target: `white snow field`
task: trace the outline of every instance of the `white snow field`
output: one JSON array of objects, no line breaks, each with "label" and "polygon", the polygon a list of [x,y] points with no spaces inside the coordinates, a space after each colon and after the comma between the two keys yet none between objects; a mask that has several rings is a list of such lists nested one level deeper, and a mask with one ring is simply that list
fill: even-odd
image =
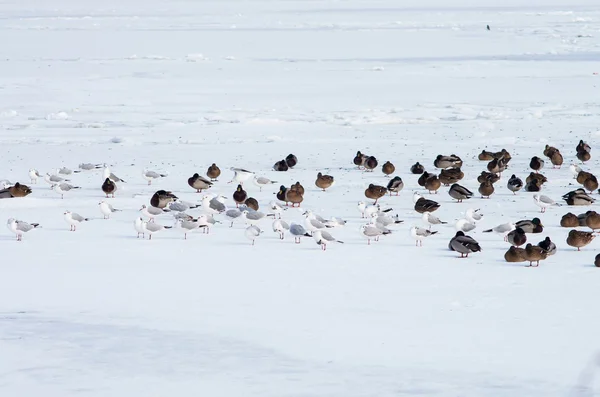
[{"label": "white snow field", "polygon": [[[0,222],[13,218],[42,224],[18,241],[6,227],[0,233],[0,395],[8,397],[116,396],[305,397],[471,396],[478,397],[599,396],[600,269],[593,266],[598,240],[578,252],[565,244],[568,229],[558,227],[564,212],[584,213],[588,208],[557,207],[541,215],[529,192],[510,193],[505,184],[511,173],[526,179],[530,159],[550,143],[562,151],[566,164],[560,169],[543,168],[549,180],[542,193],[556,199],[579,186],[568,170],[580,138],[592,145],[592,160],[581,167],[598,173],[600,154],[600,3],[596,0],[417,1],[365,0],[332,1],[152,0],[7,0],[0,2],[0,148],[0,178],[28,184],[30,167],[44,173],[86,162],[106,164],[124,180],[114,198],[103,198],[101,170],[71,175],[71,183],[83,187],[60,198],[41,178],[29,197],[0,200]],[[242,167],[279,182],[261,191],[250,184],[247,189],[265,211],[279,186],[300,181],[307,189],[301,209],[287,209],[282,218],[302,223],[303,209],[348,220],[346,227],[329,230],[345,244],[329,245],[324,253],[311,237],[296,245],[289,234],[282,242],[266,220],[255,246],[246,238],[242,222],[230,229],[224,216],[208,235],[165,230],[148,239],[138,239],[132,223],[155,190],[171,190],[185,201],[201,202],[186,181],[195,171],[203,175],[213,162],[224,171],[209,193],[225,195],[233,206],[230,167]],[[437,195],[427,195],[408,170],[418,160],[432,172],[435,155],[455,153],[463,158],[466,178],[460,183],[477,193],[477,177],[487,164],[476,159],[483,148],[495,151],[505,148],[514,156],[490,200],[475,197],[461,204],[454,203],[443,186]],[[373,174],[357,170],[351,161],[358,150],[394,163],[406,186],[397,198],[387,196],[380,201],[406,222],[370,247],[358,232],[363,221],[356,207],[369,183],[388,184],[379,166]],[[503,261],[508,244],[500,236],[481,232],[501,223],[537,217],[545,224],[544,233],[527,236],[533,244],[550,235],[559,251],[536,268]],[[480,208],[485,217],[471,234],[484,250],[461,259],[447,248],[456,222],[468,208]],[[413,190],[442,203],[436,215],[448,222],[418,248],[409,235],[411,225],[424,226],[412,203]],[[298,167],[287,172],[273,172],[271,166],[291,152],[299,157]],[[72,232],[62,216],[66,209],[93,219]],[[324,193],[313,185],[318,171],[335,176],[336,184]],[[148,186],[141,173],[144,167],[170,175]],[[104,221],[97,204],[104,199],[121,211]],[[156,223],[173,226],[173,216],[164,214]]]}]

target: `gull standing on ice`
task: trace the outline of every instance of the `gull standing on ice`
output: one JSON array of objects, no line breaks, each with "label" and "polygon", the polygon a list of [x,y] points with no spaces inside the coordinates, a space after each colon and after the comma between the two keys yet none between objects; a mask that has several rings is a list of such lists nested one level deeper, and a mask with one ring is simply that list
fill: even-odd
[{"label": "gull standing on ice", "polygon": [[470,208],[466,211],[465,215],[467,220],[472,223],[475,224],[483,219],[483,215],[480,211],[480,209],[476,209]]},{"label": "gull standing on ice", "polygon": [[293,223],[292,223],[289,230],[291,235],[293,235],[295,240],[295,243],[298,244],[301,242],[301,237],[312,237],[312,235],[307,232],[305,228],[301,225]]},{"label": "gull standing on ice", "polygon": [[176,220],[176,229],[177,229],[184,233],[184,239],[187,239],[187,234],[199,228],[200,224],[196,221],[189,221],[181,219]]},{"label": "gull standing on ice", "polygon": [[267,216],[263,213],[258,211],[252,211],[244,210],[243,212],[242,210],[242,215],[245,219],[247,224],[254,225],[255,225],[261,221],[261,220]]},{"label": "gull standing on ice", "polygon": [[184,212],[188,210],[189,209],[193,209],[201,206],[201,204],[197,204],[191,203],[184,201],[179,200],[175,201],[169,202],[167,206],[169,210],[179,212]]},{"label": "gull standing on ice", "polygon": [[141,233],[143,239],[144,237],[145,239],[145,231],[143,227],[143,222],[144,222],[142,217],[137,217],[134,222],[134,227],[137,233],[137,237],[138,239]]},{"label": "gull standing on ice", "polygon": [[49,184],[51,189],[52,189],[52,186],[58,183],[64,182],[68,182],[70,180],[61,177],[57,175],[51,175],[50,173],[46,173],[45,177],[44,175],[44,180]]},{"label": "gull standing on ice", "polygon": [[212,198],[206,194],[202,199],[201,206],[203,211],[208,214],[218,214],[226,211],[226,206],[220,201],[218,197],[216,198]]},{"label": "gull standing on ice", "polygon": [[243,219],[242,214],[242,210],[241,212],[238,208],[234,208],[234,209],[227,210],[225,213],[225,217],[229,220],[231,221],[230,228],[233,227],[235,221],[241,219]]},{"label": "gull standing on ice", "polygon": [[197,221],[199,225],[199,227],[203,228],[204,233],[209,234],[210,232],[210,227],[211,227],[217,223],[217,222],[212,215],[202,214],[197,218]]},{"label": "gull standing on ice", "polygon": [[277,181],[273,181],[265,177],[259,177],[255,175],[254,174],[253,182],[256,186],[260,188],[260,191],[262,191],[262,187],[277,183]]},{"label": "gull standing on ice", "polygon": [[416,245],[418,246],[422,246],[422,242],[425,238],[435,234],[438,232],[436,231],[431,231],[427,229],[414,226],[410,228],[410,234],[416,241]]},{"label": "gull standing on ice", "polygon": [[361,225],[360,230],[362,236],[367,239],[368,243],[368,245],[370,245],[370,241],[373,240],[378,241],[379,237],[379,236],[384,235],[390,234],[392,232],[390,231],[384,231],[379,228],[375,225],[369,224],[365,225]]},{"label": "gull standing on ice", "polygon": [[245,229],[245,235],[248,239],[252,241],[252,245],[255,245],[255,240],[259,237],[261,233],[263,233],[261,229],[257,226],[256,225],[252,225]]},{"label": "gull standing on ice", "polygon": [[269,205],[270,213],[271,214],[273,214],[273,216],[279,219],[281,219],[281,213],[283,212],[284,208],[279,205],[274,201],[271,201]]},{"label": "gull standing on ice", "polygon": [[429,226],[429,230],[431,230],[431,226],[436,225],[447,224],[447,222],[445,222],[441,221],[438,217],[434,215],[429,212],[425,211],[426,212],[423,212],[422,218],[423,222]]},{"label": "gull standing on ice", "polygon": [[491,229],[485,230],[482,232],[486,233],[493,232],[498,234],[502,234],[504,236],[504,240],[507,241],[507,233],[515,229],[516,227],[514,223],[506,223],[497,226]]},{"label": "gull standing on ice", "polygon": [[62,199],[64,199],[64,194],[69,192],[74,189],[80,189],[80,187],[71,185],[67,183],[63,182],[64,183],[59,183],[52,185],[52,189],[57,193],[60,194]]},{"label": "gull standing on ice", "polygon": [[82,172],[80,170],[76,170],[74,171],[66,167],[62,167],[56,170],[56,172],[57,174],[62,175],[71,175],[74,173],[78,173]]},{"label": "gull standing on ice", "polygon": [[84,163],[82,163],[78,166],[80,170],[87,171],[98,169],[102,168],[102,165],[100,164]]},{"label": "gull standing on ice", "polygon": [[144,232],[149,234],[149,240],[151,240],[153,234],[161,231],[165,229],[170,229],[173,227],[169,226],[165,226],[155,223],[149,223],[145,221],[142,223],[142,227],[144,231]]},{"label": "gull standing on ice", "polygon": [[235,182],[241,185],[245,182],[256,175],[254,174],[256,173],[240,168],[231,167],[230,170],[234,172],[235,174],[233,178],[229,183]]},{"label": "gull standing on ice", "polygon": [[70,231],[76,231],[77,225],[78,225],[82,222],[89,221],[89,218],[85,218],[80,215],[76,213],[73,213],[69,211],[65,211],[64,214],[64,218],[66,222],[70,225]]},{"label": "gull standing on ice", "polygon": [[476,224],[467,219],[460,219],[456,222],[455,227],[456,231],[468,232],[473,230],[476,228]]},{"label": "gull standing on ice", "polygon": [[285,239],[284,238],[285,231],[289,231],[290,227],[288,223],[280,219],[275,219],[272,225],[273,231],[274,232],[278,233],[281,240]]},{"label": "gull standing on ice", "polygon": [[100,211],[101,211],[103,215],[103,219],[109,219],[111,214],[115,212],[119,212],[120,210],[119,209],[115,209],[112,205],[102,200],[99,204]]},{"label": "gull standing on ice", "polygon": [[22,241],[22,237],[24,233],[28,232],[41,226],[37,223],[29,223],[17,220],[10,218],[7,222],[7,226],[9,230],[15,234],[17,238],[17,241]]},{"label": "gull standing on ice", "polygon": [[548,207],[554,206],[558,206],[560,205],[550,198],[544,195],[536,194],[533,197],[534,201],[537,206],[541,208],[540,212],[544,213]]},{"label": "gull standing on ice", "polygon": [[149,222],[154,222],[154,218],[170,211],[168,209],[166,210],[151,206],[149,207],[143,204],[139,211],[141,211],[143,215],[149,218]]},{"label": "gull standing on ice", "polygon": [[162,178],[167,176],[167,174],[161,174],[151,170],[145,169],[144,169],[142,173],[142,175],[147,181],[149,186],[153,182],[151,181]]},{"label": "gull standing on ice", "polygon": [[30,169],[29,172],[29,176],[32,184],[37,184],[37,182],[38,178],[42,177],[36,169]]},{"label": "gull standing on ice", "polygon": [[343,244],[343,242],[336,239],[330,234],[326,231],[322,230],[318,230],[313,233],[313,238],[322,249],[324,252],[327,248],[327,244],[330,243],[338,243]]}]

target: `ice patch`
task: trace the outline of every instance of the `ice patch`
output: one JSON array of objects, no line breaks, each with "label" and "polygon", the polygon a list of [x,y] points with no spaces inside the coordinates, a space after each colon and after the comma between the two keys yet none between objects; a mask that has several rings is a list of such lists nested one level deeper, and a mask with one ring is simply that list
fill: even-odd
[{"label": "ice patch", "polygon": [[237,59],[233,56],[228,56],[224,57],[225,60],[232,61]]},{"label": "ice patch", "polygon": [[376,66],[371,69],[374,71],[383,71],[385,70],[383,66]]},{"label": "ice patch", "polygon": [[69,119],[69,115],[65,112],[59,112],[57,113],[53,113],[49,114],[46,116],[46,120],[67,120]]},{"label": "ice patch", "polygon": [[186,61],[191,62],[200,62],[209,60],[209,58],[205,57],[203,54],[199,53],[195,54],[188,54],[186,57]]},{"label": "ice patch", "polygon": [[8,110],[0,112],[0,117],[3,118],[7,118],[16,117],[18,114],[18,112],[14,110]]}]

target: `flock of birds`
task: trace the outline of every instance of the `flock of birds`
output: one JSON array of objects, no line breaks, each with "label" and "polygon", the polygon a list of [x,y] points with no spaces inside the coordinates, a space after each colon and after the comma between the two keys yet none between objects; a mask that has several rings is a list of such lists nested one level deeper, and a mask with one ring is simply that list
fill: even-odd
[{"label": "flock of birds", "polygon": [[[288,187],[281,185],[275,194],[277,199],[269,202],[267,214],[261,210],[257,199],[249,196],[245,188],[250,182],[261,190],[277,183],[243,168],[229,168],[235,174],[230,182],[238,185],[232,195],[235,207],[227,207],[225,196],[204,193],[199,204],[183,201],[170,191],[158,190],[151,197],[148,205],[143,205],[133,224],[138,237],[151,239],[154,234],[172,228],[180,230],[186,240],[188,234],[198,230],[208,233],[213,225],[220,222],[216,217],[223,216],[232,228],[236,222],[242,221],[246,224],[245,235],[254,245],[263,232],[260,226],[267,218],[272,218],[272,230],[283,240],[288,233],[300,244],[302,237],[311,237],[325,251],[330,244],[342,243],[331,234],[330,229],[345,226],[347,222],[339,218],[326,219],[308,210],[303,211],[304,222],[300,223],[289,223],[281,218],[286,207],[299,207],[304,200],[305,188],[299,181]],[[362,217],[368,220],[359,227],[361,236],[370,244],[391,233],[394,225],[402,223],[398,215],[391,216],[391,209],[382,208],[378,201],[386,195],[399,195],[405,186],[402,178],[394,175],[396,167],[388,161],[381,165],[382,174],[391,178],[386,186],[369,184],[363,195],[374,202],[359,201],[357,208]],[[528,243],[527,235],[542,233],[545,228],[538,217],[499,225],[484,232],[501,234],[510,245],[504,256],[506,262],[528,262],[530,267],[556,253],[556,245],[547,237],[536,244]],[[99,209],[106,220],[117,210],[107,200],[115,196],[124,180],[113,173],[107,165],[83,163],[75,171],[64,167],[43,175],[33,168],[28,173],[32,185],[42,177],[61,198],[79,189],[66,178],[81,172],[102,171],[102,183],[100,187],[106,198],[99,202]],[[410,174],[419,175],[417,183],[431,194],[437,194],[442,186],[448,186],[448,195],[459,203],[473,198],[475,193],[458,183],[466,176],[462,171],[463,160],[457,155],[437,155],[432,165],[440,172],[429,172],[418,162],[410,167]],[[543,214],[548,208],[562,205],[540,192],[549,179],[540,172],[549,161],[554,169],[563,166],[563,156],[557,148],[547,145],[542,153],[548,160],[534,155],[529,164],[531,171],[524,181],[513,174],[507,179],[506,188],[515,195],[521,190],[533,192],[533,201]],[[590,210],[579,214],[567,213],[561,218],[560,226],[571,228],[566,239],[567,244],[579,250],[591,242],[600,228],[600,213]],[[497,190],[497,185],[508,168],[512,157],[506,149],[496,152],[482,151],[478,156],[479,160],[488,164],[477,178],[480,197],[489,199]],[[481,245],[469,234],[484,217],[480,210],[471,208],[455,223],[456,233],[448,243],[448,248],[464,257],[481,251]],[[412,226],[409,231],[417,246],[422,246],[424,239],[438,233],[431,227],[446,224],[432,213],[441,207],[440,203],[413,192],[414,211],[420,214],[426,227]],[[590,194],[598,189],[598,181],[594,175],[573,163],[569,168],[575,180],[583,186],[562,196],[565,206],[589,206],[596,201]],[[221,175],[221,170],[215,163],[206,170],[206,177],[196,173],[188,179],[188,185],[198,193],[209,190]],[[0,192],[0,198],[21,198],[33,193],[31,187],[24,184],[2,181],[4,185]],[[24,234],[39,227],[38,223],[30,223],[10,218],[7,223],[8,228],[20,242]],[[353,160],[355,167],[371,173],[380,167],[375,156],[366,155],[358,151]],[[325,192],[336,184],[334,176],[318,172],[315,181],[315,186]],[[298,163],[297,157],[291,154],[284,159],[275,163],[272,170],[283,172],[293,169]],[[63,216],[71,231],[76,231],[79,224],[90,219],[66,210]],[[576,148],[576,158],[584,164],[591,159],[591,147],[581,140]],[[153,181],[169,176],[152,170],[143,169],[142,176],[150,186]],[[154,220],[169,212],[175,219],[174,226],[162,225]],[[185,211],[198,208],[202,213],[194,218]],[[588,227],[592,231],[576,230],[580,227]],[[600,254],[594,264],[600,268]]]}]

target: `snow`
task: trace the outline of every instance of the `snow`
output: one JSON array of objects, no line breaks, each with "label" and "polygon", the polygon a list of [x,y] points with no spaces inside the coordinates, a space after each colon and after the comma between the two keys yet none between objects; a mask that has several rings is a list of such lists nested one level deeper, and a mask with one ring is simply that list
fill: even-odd
[{"label": "snow", "polygon": [[[541,156],[545,143],[557,146],[566,158],[561,170],[543,169],[549,180],[543,193],[556,200],[577,186],[568,169],[580,138],[595,148],[585,170],[597,170],[600,5],[595,1],[416,1],[239,1],[146,0],[88,2],[69,0],[23,2],[12,0],[0,3],[0,29],[5,37],[0,65],[0,178],[29,184],[28,170],[35,167],[43,174],[64,165],[74,169],[82,162],[109,164],[113,172],[126,180],[110,203],[121,211],[104,221],[97,205],[103,199],[101,170],[71,175],[72,183],[83,188],[61,199],[41,178],[28,198],[0,200],[1,220],[12,217],[43,225],[17,241],[6,228],[0,235],[3,257],[0,284],[0,391],[5,396],[362,396],[591,396],[600,386],[593,376],[598,366],[598,270],[593,265],[598,241],[577,252],[565,243],[567,231],[557,226],[562,213],[588,210],[559,207],[540,215],[530,193],[511,194],[504,185],[512,172],[525,178],[531,156]],[[246,187],[264,210],[278,187],[300,181],[307,191],[301,208],[349,220],[347,226],[330,232],[345,244],[329,245],[325,252],[309,237],[297,246],[289,235],[281,242],[268,221],[260,223],[264,233],[252,247],[240,222],[231,229],[223,217],[208,235],[162,230],[151,241],[136,239],[133,221],[155,190],[168,189],[190,203],[202,199],[186,183],[194,171],[203,175],[212,162],[224,171],[211,193],[225,195],[232,206],[231,167],[244,167],[278,182],[271,188]],[[476,177],[485,166],[476,158],[481,149],[510,151],[514,158],[491,199],[453,203],[444,187],[432,198],[443,204],[436,215],[449,223],[417,249],[407,230],[422,221],[412,208],[412,191],[421,191],[408,167],[418,160],[431,172],[435,155],[456,153],[465,160],[463,185],[476,192]],[[357,231],[363,222],[356,207],[369,183],[388,183],[378,168],[374,174],[356,170],[351,161],[357,149],[394,163],[406,186],[399,196],[381,200],[406,222],[370,247]],[[546,228],[542,235],[527,236],[533,244],[550,235],[560,251],[537,268],[503,262],[506,245],[499,236],[480,233],[483,229],[539,215]],[[463,260],[446,248],[455,223],[469,207],[481,208],[485,218],[472,234],[484,250]],[[298,155],[299,166],[287,172],[272,172],[272,165],[291,153]],[[92,219],[71,232],[62,215],[66,209]],[[334,175],[337,183],[325,193],[313,186],[318,171]],[[140,172],[145,166],[169,174],[148,186]],[[287,209],[283,219],[302,223],[302,209]],[[164,215],[156,222],[173,226],[172,216]]]}]

